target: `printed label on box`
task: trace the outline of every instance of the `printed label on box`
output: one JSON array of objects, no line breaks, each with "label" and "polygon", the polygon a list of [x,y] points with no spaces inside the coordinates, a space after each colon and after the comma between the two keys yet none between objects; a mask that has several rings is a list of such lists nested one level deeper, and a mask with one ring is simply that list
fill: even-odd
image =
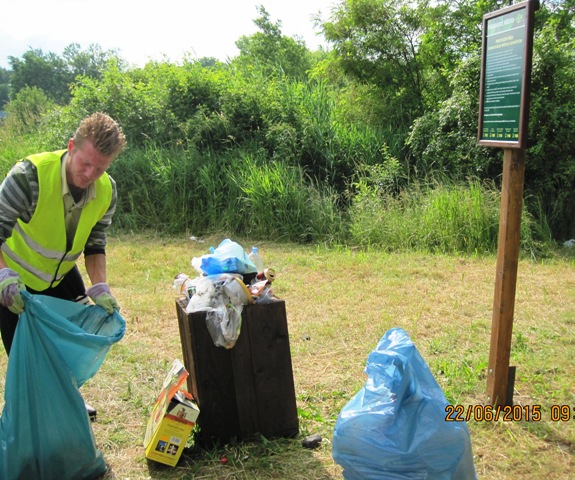
[{"label": "printed label on box", "polygon": [[176,465],[181,455],[199,414],[199,410],[192,397],[188,392],[178,389],[183,383],[189,374],[177,359],[164,382],[162,391],[157,399],[148,422],[144,442],[146,458],[172,466]]}]

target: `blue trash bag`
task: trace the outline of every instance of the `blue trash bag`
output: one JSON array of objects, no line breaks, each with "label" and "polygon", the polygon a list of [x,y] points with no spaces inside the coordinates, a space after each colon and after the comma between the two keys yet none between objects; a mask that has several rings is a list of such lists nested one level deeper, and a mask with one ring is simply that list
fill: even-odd
[{"label": "blue trash bag", "polygon": [[238,273],[244,275],[250,273],[257,273],[257,269],[240,244],[226,238],[218,246],[213,252],[200,257],[201,261],[200,268],[206,275],[213,275],[221,273]]},{"label": "blue trash bag", "polygon": [[7,367],[4,397],[5,403],[0,421],[0,480],[93,480],[105,473],[107,469],[102,453],[97,449],[90,422],[79,388],[96,374],[111,346],[123,337],[126,327],[124,319],[116,312],[109,316],[101,306],[85,305],[50,297],[22,292],[25,308],[18,322]]},{"label": "blue trash bag", "polygon": [[346,480],[476,480],[476,475],[473,460],[470,436],[466,423],[446,421],[446,408],[448,402],[425,362],[404,330],[397,328],[388,331],[379,342],[375,350],[369,354],[365,371],[368,377],[364,386],[344,407],[339,415],[335,426],[332,448],[332,455],[336,463],[343,467],[343,475]]}]

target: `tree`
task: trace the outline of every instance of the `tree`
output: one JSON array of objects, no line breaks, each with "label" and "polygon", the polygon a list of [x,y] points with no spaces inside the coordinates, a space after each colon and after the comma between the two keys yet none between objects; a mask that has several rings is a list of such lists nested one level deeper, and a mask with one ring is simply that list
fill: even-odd
[{"label": "tree", "polygon": [[435,0],[345,0],[333,12],[332,18],[322,26],[325,38],[333,44],[335,54],[332,58],[344,72],[362,83],[376,87],[383,107],[382,121],[384,125],[406,130],[416,118],[427,112],[435,110],[441,102],[449,98],[452,92],[451,79],[460,62],[481,47],[481,24],[483,14],[505,3],[497,0]]},{"label": "tree", "polygon": [[6,109],[9,114],[6,121],[6,125],[8,130],[15,134],[22,135],[35,131],[41,124],[43,118],[46,113],[53,109],[52,101],[48,98],[42,90],[35,87],[25,87],[15,95],[14,99],[6,105]]},{"label": "tree", "polygon": [[10,71],[1,67],[0,68],[0,111],[4,110],[4,106],[9,100],[9,93]]},{"label": "tree", "polygon": [[96,79],[100,79],[103,71],[111,58],[114,58],[122,67],[122,62],[119,61],[116,50],[102,50],[100,46],[96,44],[90,44],[86,50],[82,50],[80,44],[74,43],[67,46],[63,51],[62,56],[66,64],[72,80],[81,75]]},{"label": "tree", "polygon": [[[575,200],[575,92],[571,86],[575,73],[575,8],[572,1],[543,3],[535,15],[535,30],[529,128],[529,145],[525,176],[525,204],[532,214],[539,217],[539,225],[548,224],[555,238],[572,238],[575,226],[575,211],[572,207]],[[437,109],[427,112],[414,122],[409,140],[412,164],[419,172],[430,175],[439,171],[450,176],[475,175],[484,179],[496,179],[501,173],[501,151],[478,146],[476,142],[478,117],[480,64],[480,47],[476,39],[475,52],[469,45],[457,71],[453,71],[451,85],[453,92],[449,98],[440,103]],[[451,31],[452,38],[473,38],[471,22],[459,32]],[[478,9],[486,6],[481,2],[475,2],[477,22],[485,13]],[[466,0],[465,9],[472,10],[474,2]],[[493,4],[489,11],[494,11],[502,6]],[[453,11],[450,18],[459,18]]]},{"label": "tree", "polygon": [[571,12],[565,9],[554,10],[536,35],[534,47],[529,134],[530,145],[525,175],[526,189],[540,200],[541,211],[547,219],[556,238],[567,239],[573,238],[575,231],[575,210],[573,206],[575,199],[575,93],[573,87],[573,78],[575,78],[575,9],[571,2]]},{"label": "tree", "polygon": [[253,22],[261,31],[249,36],[243,36],[235,42],[241,54],[232,61],[246,68],[260,68],[268,75],[280,72],[289,77],[303,79],[307,77],[307,72],[311,66],[311,54],[302,40],[283,36],[281,30],[281,21],[271,22],[269,14],[262,5],[257,7],[260,16]]},{"label": "tree", "polygon": [[422,65],[419,58],[418,49],[423,29],[422,19],[420,11],[411,7],[411,2],[404,0],[345,0],[333,13],[333,19],[322,26],[325,38],[332,43],[337,56],[336,60],[345,73],[364,83],[377,86],[382,100],[386,105],[386,121],[392,124],[408,124],[423,112],[424,78]]},{"label": "tree", "polygon": [[46,54],[40,49],[30,49],[24,53],[21,59],[12,56],[8,57],[13,71],[11,82],[12,94],[13,96],[27,87],[36,87],[40,89],[50,98],[60,104],[65,104],[70,98],[68,87],[69,81],[65,61],[52,52]]},{"label": "tree", "polygon": [[15,95],[26,87],[37,87],[44,91],[47,96],[58,104],[63,105],[69,102],[71,97],[70,86],[79,75],[97,79],[101,77],[102,72],[109,60],[116,57],[115,50],[103,51],[97,44],[90,45],[87,50],[83,51],[78,44],[71,44],[65,48],[61,57],[52,52],[45,53],[40,49],[31,49],[25,52],[21,59],[11,56],[9,58],[13,73],[11,79],[11,95]]},{"label": "tree", "polygon": [[201,57],[198,61],[201,66],[205,68],[208,68],[213,67],[221,63],[217,58],[213,57]]}]

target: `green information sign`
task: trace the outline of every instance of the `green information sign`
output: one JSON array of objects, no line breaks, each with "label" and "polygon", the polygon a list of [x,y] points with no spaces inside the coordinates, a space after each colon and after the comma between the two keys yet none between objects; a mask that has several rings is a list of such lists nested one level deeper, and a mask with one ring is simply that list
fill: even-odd
[{"label": "green information sign", "polygon": [[488,145],[518,147],[522,146],[524,122],[526,115],[526,82],[530,76],[531,50],[531,28],[529,2],[524,2],[484,17],[484,28],[479,135],[479,144]]}]

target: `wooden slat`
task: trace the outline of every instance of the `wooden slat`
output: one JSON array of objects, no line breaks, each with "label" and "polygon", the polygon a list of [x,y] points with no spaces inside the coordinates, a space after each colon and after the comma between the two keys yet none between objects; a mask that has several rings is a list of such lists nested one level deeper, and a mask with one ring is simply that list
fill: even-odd
[{"label": "wooden slat", "polygon": [[177,304],[179,315],[187,316],[187,321],[179,322],[185,326],[181,330],[184,359],[184,364],[189,371],[188,388],[197,400],[200,411],[197,423],[200,429],[200,435],[201,443],[208,447],[221,443],[226,443],[239,435],[239,425],[231,360],[230,351],[214,345],[206,324],[206,312],[195,312],[188,315],[182,308],[182,304]]},{"label": "wooden slat", "polygon": [[[244,309],[244,323],[242,333],[249,341],[249,354],[245,354],[242,350],[234,348],[232,354],[236,383],[236,393],[239,411],[257,411],[257,417],[247,422],[242,434],[249,435],[258,432],[267,437],[294,436],[299,431],[291,357],[285,305],[284,301],[261,305],[253,305]],[[241,363],[236,363],[237,357],[241,357]],[[248,358],[251,363],[251,369],[246,362]],[[242,388],[243,384],[250,388]]]}]

